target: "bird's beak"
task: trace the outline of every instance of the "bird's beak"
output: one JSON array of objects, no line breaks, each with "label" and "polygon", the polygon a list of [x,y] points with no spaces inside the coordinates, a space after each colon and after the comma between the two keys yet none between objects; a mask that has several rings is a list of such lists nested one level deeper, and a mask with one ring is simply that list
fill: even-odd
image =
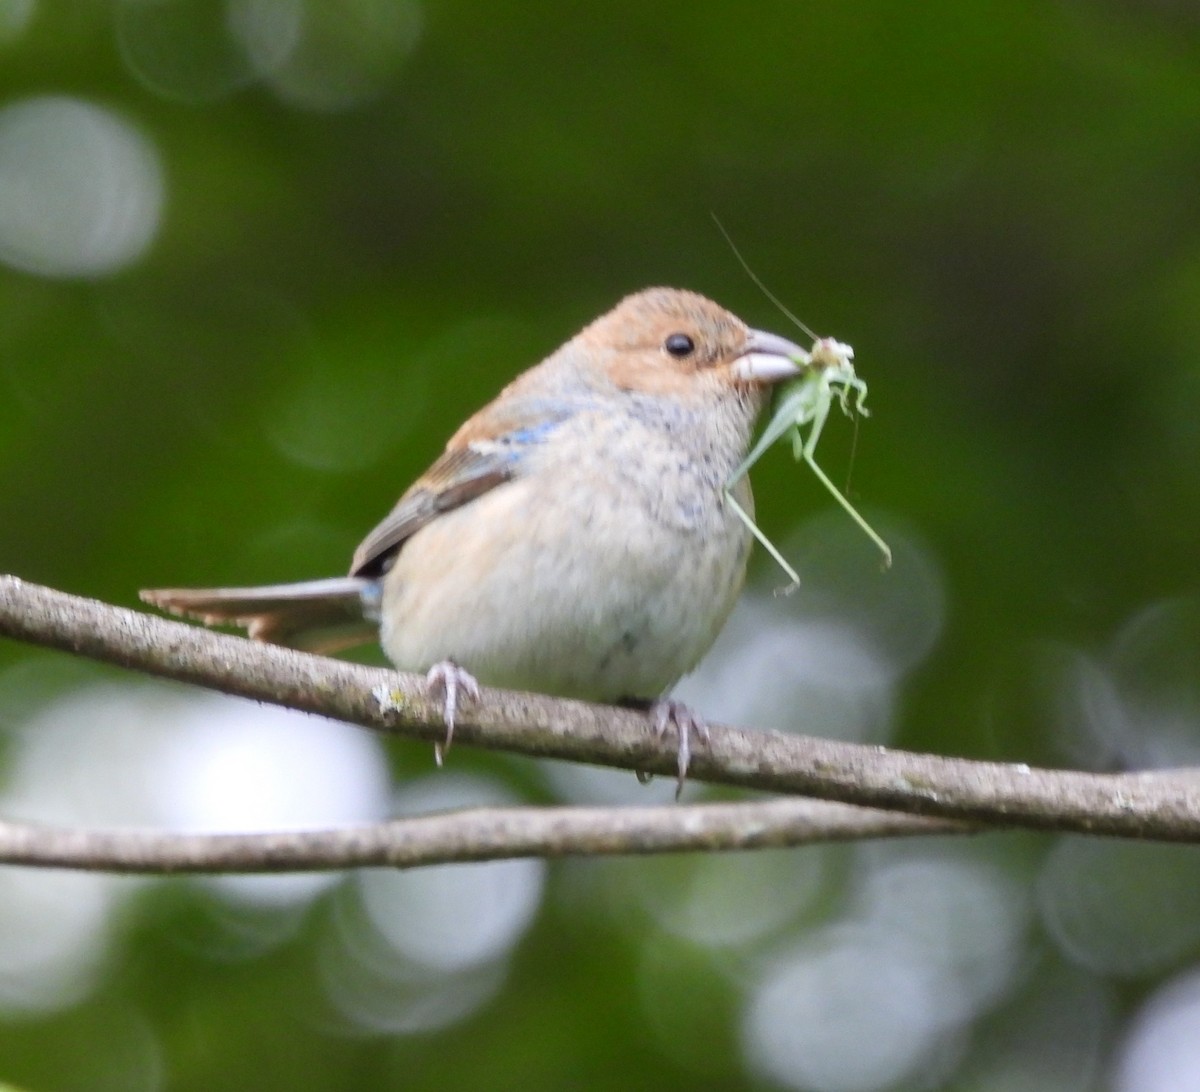
[{"label": "bird's beak", "polygon": [[777,383],[800,374],[803,367],[794,358],[804,361],[810,355],[799,346],[785,338],[767,332],[751,329],[745,350],[732,362],[732,374],[736,380],[764,385]]}]

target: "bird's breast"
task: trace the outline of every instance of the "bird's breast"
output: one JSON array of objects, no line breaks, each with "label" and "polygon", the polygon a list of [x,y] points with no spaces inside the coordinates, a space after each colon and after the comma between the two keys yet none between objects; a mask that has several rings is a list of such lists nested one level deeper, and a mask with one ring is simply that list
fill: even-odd
[{"label": "bird's breast", "polygon": [[553,441],[527,453],[517,478],[432,521],[405,543],[385,581],[382,640],[389,655],[400,668],[423,671],[439,660],[452,659],[488,684],[598,699],[655,698],[697,664],[726,618],[743,580],[750,535],[722,499],[724,484],[736,455],[690,451],[684,434],[623,417],[576,428],[559,427]]}]

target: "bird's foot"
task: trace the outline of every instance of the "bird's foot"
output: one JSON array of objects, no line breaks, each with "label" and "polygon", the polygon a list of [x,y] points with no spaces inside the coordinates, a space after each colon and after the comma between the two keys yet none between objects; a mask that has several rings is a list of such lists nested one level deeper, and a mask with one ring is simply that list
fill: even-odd
[{"label": "bird's foot", "polygon": [[[649,713],[657,740],[663,741],[673,726],[677,739],[677,784],[675,798],[679,799],[685,782],[690,762],[693,736],[698,736],[704,743],[709,743],[710,735],[706,722],[687,705],[670,699],[659,699],[649,703],[637,703]],[[643,782],[650,781],[650,775],[638,771],[637,777]]]},{"label": "bird's foot", "polygon": [[446,727],[445,742],[435,744],[435,759],[438,766],[442,765],[446,754],[451,746],[460,696],[477,702],[481,696],[479,684],[471,674],[453,662],[446,660],[433,665],[426,674],[426,682],[432,699],[442,705],[443,717]]}]

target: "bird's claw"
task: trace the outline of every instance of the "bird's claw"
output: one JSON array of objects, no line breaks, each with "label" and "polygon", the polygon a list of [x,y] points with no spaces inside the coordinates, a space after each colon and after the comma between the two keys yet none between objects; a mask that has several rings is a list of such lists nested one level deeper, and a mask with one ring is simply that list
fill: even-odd
[{"label": "bird's claw", "polygon": [[435,762],[440,767],[451,745],[460,695],[477,702],[481,696],[479,684],[471,674],[451,661],[442,661],[432,666],[426,674],[426,681],[431,698],[442,705],[443,717],[446,727],[445,742],[435,744]]},{"label": "bird's claw", "polygon": [[669,699],[659,699],[651,704],[649,711],[657,740],[663,741],[673,725],[677,738],[677,784],[675,796],[679,800],[685,781],[690,762],[692,737],[693,733],[707,744],[711,738],[707,723],[685,704]]}]

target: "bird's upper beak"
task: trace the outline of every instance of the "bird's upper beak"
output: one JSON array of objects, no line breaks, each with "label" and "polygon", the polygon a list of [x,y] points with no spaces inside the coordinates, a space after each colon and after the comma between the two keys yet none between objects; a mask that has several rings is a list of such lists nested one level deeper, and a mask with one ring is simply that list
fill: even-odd
[{"label": "bird's upper beak", "polygon": [[732,374],[736,380],[765,385],[777,383],[800,374],[803,366],[793,358],[806,359],[809,354],[799,346],[787,339],[767,332],[751,329],[745,350],[732,362]]}]

